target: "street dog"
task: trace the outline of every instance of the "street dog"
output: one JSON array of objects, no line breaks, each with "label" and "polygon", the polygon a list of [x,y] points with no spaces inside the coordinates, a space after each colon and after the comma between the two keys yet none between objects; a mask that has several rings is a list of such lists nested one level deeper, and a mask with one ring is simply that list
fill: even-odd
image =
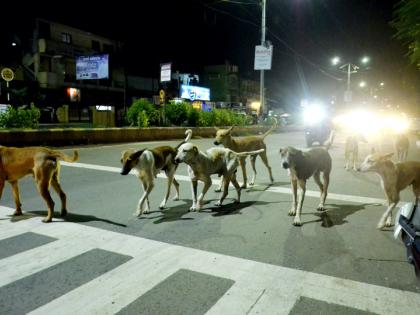
[{"label": "street dog", "polygon": [[[320,203],[317,208],[318,211],[324,211],[332,165],[332,160],[330,155],[326,149],[320,147],[311,149],[305,152],[292,147],[289,147],[280,149],[282,167],[288,170],[290,175],[293,199],[291,208],[287,215],[291,216],[295,216],[293,225],[297,226],[301,226],[301,213],[306,190],[306,182],[312,175],[321,192]],[[301,190],[299,201],[297,199],[297,187],[298,183]],[[321,172],[323,176],[323,183],[321,182],[320,177]]]},{"label": "street dog", "polygon": [[174,177],[177,167],[177,165],[174,161],[178,148],[183,144],[189,141],[192,136],[192,130],[188,129],[186,132],[186,138],[175,148],[168,146],[160,146],[153,149],[145,149],[139,150],[129,149],[122,152],[121,162],[122,164],[121,175],[126,175],[133,169],[141,182],[143,187],[144,192],[138,203],[135,214],[139,217],[144,213],[148,213],[150,210],[150,206],[148,197],[154,186],[154,179],[160,171],[164,171],[168,179],[167,186],[167,191],[165,196],[159,207],[161,209],[165,208],[165,206],[169,197],[172,183],[175,187],[176,193],[174,200],[179,200],[179,184]]},{"label": "street dog", "polygon": [[4,187],[6,181],[10,183],[12,187],[13,195],[16,208],[14,216],[22,215],[22,206],[20,199],[18,184],[18,180],[27,175],[33,175],[38,190],[40,194],[45,201],[48,207],[48,211],[47,215],[42,221],[46,223],[51,222],[54,214],[54,202],[49,192],[50,184],[59,196],[61,201],[61,217],[67,216],[66,195],[62,189],[59,178],[60,167],[59,160],[70,162],[74,162],[78,160],[78,150],[73,150],[73,158],[59,151],[53,150],[43,147],[28,147],[20,148],[0,146],[0,200]]},{"label": "street dog", "polygon": [[[199,151],[197,147],[191,143],[185,143],[179,147],[178,152],[175,158],[176,163],[185,162],[188,166],[188,171],[192,184],[192,193],[193,203],[189,211],[200,211],[202,207],[204,196],[212,184],[211,174],[216,174],[223,177],[223,190],[217,203],[216,206],[221,206],[228,193],[229,184],[231,181],[237,192],[236,204],[240,202],[241,189],[236,179],[236,171],[239,164],[239,159],[251,155],[260,154],[264,149],[248,152],[235,152],[227,148],[220,148],[216,147],[208,149],[206,152]],[[204,182],[203,189],[197,200],[197,190],[198,180]]]},{"label": "street dog", "polygon": [[408,137],[404,134],[399,134],[396,136],[395,143],[395,147],[397,154],[397,158],[398,162],[405,162],[407,159],[409,148],[409,141]]},{"label": "street dog", "polygon": [[365,159],[361,165],[360,170],[363,172],[375,172],[381,177],[381,183],[388,201],[388,207],[381,217],[377,225],[377,229],[381,229],[392,226],[392,212],[400,201],[400,192],[410,185],[412,186],[412,189],[416,199],[415,204],[417,204],[420,194],[420,162],[412,161],[397,163],[392,162],[391,159],[394,153],[382,155],[376,152],[373,148],[372,151]]},{"label": "street dog", "polygon": [[345,147],[345,168],[346,170],[350,170],[350,166],[351,164],[354,171],[358,171],[359,157],[359,142],[362,142],[367,143],[366,139],[363,135],[359,134],[355,134],[357,135],[351,135],[346,138]]},{"label": "street dog", "polygon": [[[233,126],[228,129],[217,129],[214,145],[218,145],[222,144],[226,148],[230,149],[236,152],[244,152],[257,150],[264,149],[259,155],[262,161],[268,170],[271,184],[274,182],[271,168],[268,162],[266,151],[266,145],[264,142],[265,137],[269,135],[277,126],[275,123],[267,132],[260,136],[251,136],[239,138],[232,138],[231,133]],[[247,188],[246,156],[242,156],[239,160],[243,175],[243,183],[241,188]],[[256,177],[256,173],[255,162],[258,155],[251,155],[250,157],[253,174],[252,179],[249,184],[254,185]],[[222,186],[218,186],[220,187],[215,191],[220,191]]]}]

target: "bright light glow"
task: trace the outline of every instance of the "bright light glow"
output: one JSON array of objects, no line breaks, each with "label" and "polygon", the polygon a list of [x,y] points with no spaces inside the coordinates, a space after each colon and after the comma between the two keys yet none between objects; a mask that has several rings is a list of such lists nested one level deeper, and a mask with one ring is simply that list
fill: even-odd
[{"label": "bright light glow", "polygon": [[361,60],[362,63],[365,64],[369,62],[370,60],[370,58],[366,56],[364,56]]},{"label": "bright light glow", "polygon": [[376,136],[383,132],[400,133],[407,131],[410,125],[406,115],[397,114],[372,112],[361,109],[357,109],[337,116],[333,119],[333,123],[340,128],[353,133],[360,133],[366,136]]},{"label": "bright light glow", "polygon": [[373,98],[376,99],[379,97],[376,95],[374,95]]},{"label": "bright light glow", "polygon": [[384,82],[380,82],[380,86],[384,86],[386,84]]},{"label": "bright light glow", "polygon": [[333,65],[338,65],[336,64],[340,63],[340,58],[336,56],[334,57],[333,57],[331,61]]},{"label": "bright light glow", "polygon": [[321,121],[325,118],[327,114],[325,108],[322,106],[318,104],[312,104],[304,108],[303,115],[304,124],[307,125],[312,125],[317,123]]},{"label": "bright light glow", "polygon": [[16,46],[17,44],[14,42],[12,42],[12,46]]},{"label": "bright light glow", "polygon": [[362,87],[366,87],[366,85],[367,85],[365,81],[361,81],[359,84],[359,87],[364,88]]},{"label": "bright light glow", "polygon": [[261,103],[259,102],[252,102],[250,105],[251,109],[256,111],[260,111],[259,110],[261,106]]}]

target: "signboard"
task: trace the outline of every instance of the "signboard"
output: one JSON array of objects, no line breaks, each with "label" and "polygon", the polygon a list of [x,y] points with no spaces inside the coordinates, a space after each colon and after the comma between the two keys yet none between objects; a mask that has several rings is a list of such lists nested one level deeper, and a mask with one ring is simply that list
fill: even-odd
[{"label": "signboard", "polygon": [[109,55],[82,56],[77,57],[76,62],[76,80],[97,79],[105,79],[109,78]]},{"label": "signboard", "polygon": [[13,80],[14,78],[14,73],[12,69],[8,68],[3,68],[1,72],[1,76],[5,81],[9,82]]},{"label": "signboard", "polygon": [[164,63],[166,64],[161,64],[160,81],[161,82],[166,82],[171,81],[171,63]]},{"label": "signboard", "polygon": [[262,45],[256,45],[255,49],[254,70],[270,70],[272,62],[273,46],[271,45],[267,47]]},{"label": "signboard", "polygon": [[160,104],[166,103],[165,102],[165,92],[164,90],[160,90],[159,94],[160,100]]},{"label": "signboard", "polygon": [[210,99],[210,89],[196,86],[186,85],[181,85],[180,93],[180,97],[184,99],[188,99],[192,101],[199,100],[205,101],[209,101]]}]

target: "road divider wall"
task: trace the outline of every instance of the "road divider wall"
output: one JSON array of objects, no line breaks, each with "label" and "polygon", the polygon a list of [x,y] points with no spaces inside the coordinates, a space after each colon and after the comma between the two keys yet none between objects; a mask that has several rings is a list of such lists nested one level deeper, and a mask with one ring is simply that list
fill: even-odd
[{"label": "road divider wall", "polygon": [[[7,146],[32,146],[36,145],[51,146],[58,146],[88,144],[120,143],[129,142],[135,142],[178,139],[185,138],[185,132],[189,127],[150,127],[146,128],[128,127],[123,128],[74,128],[34,129],[0,130],[0,145]],[[269,126],[248,126],[244,127],[235,127],[232,132],[234,136],[257,135],[263,133],[269,129]],[[192,127],[193,133],[193,137],[214,137],[216,132],[215,127]],[[280,131],[282,127],[277,127],[277,131]]]}]

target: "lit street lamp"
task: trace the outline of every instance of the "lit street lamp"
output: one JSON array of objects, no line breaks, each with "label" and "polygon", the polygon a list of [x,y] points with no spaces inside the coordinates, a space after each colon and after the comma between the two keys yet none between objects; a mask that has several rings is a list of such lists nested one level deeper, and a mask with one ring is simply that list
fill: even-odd
[{"label": "lit street lamp", "polygon": [[359,87],[363,88],[367,86],[365,85],[367,85],[365,81],[362,81],[359,83]]}]

